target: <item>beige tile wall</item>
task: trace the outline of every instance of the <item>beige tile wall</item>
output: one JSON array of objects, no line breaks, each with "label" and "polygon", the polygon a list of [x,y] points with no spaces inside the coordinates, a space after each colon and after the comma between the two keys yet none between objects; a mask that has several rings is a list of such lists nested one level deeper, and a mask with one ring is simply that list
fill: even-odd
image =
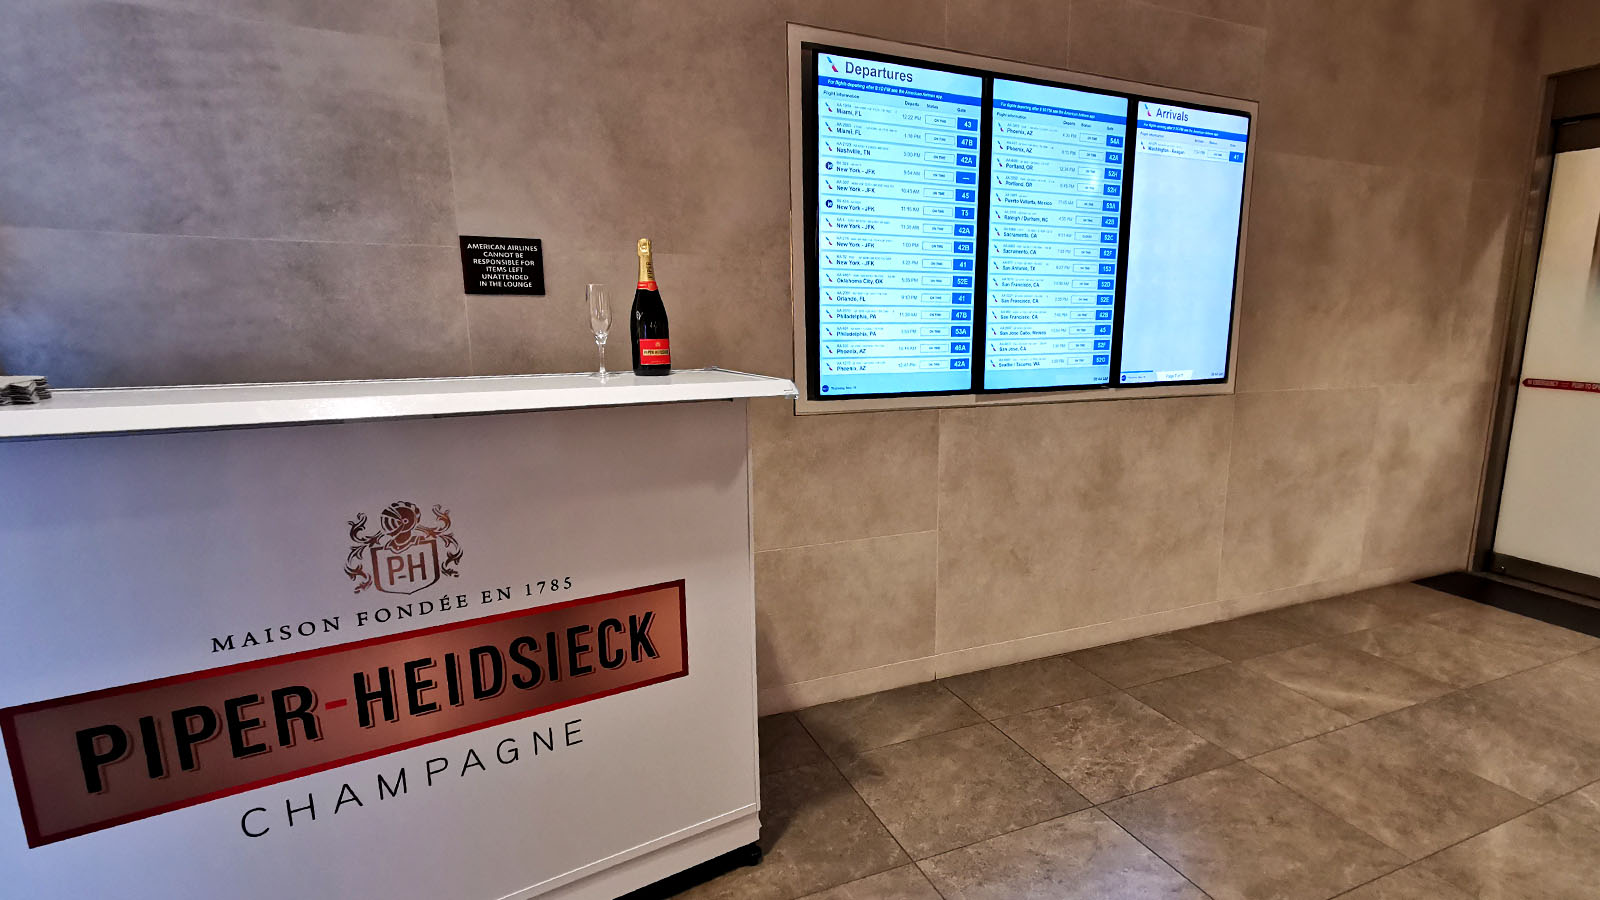
[{"label": "beige tile wall", "polygon": [[[1501,323],[1544,72],[1600,61],[1600,27],[1590,0],[1151,0],[11,0],[0,45],[0,367],[78,385],[575,370],[593,363],[580,296],[584,281],[607,280],[625,305],[637,236],[653,237],[680,362],[790,375],[784,21],[794,21],[1261,101],[1237,396],[795,418],[784,403],[758,403],[752,415],[760,670],[764,705],[776,709],[1132,636],[1459,566],[1466,561]],[[463,231],[543,237],[550,294],[542,298],[464,297],[453,242]]]},{"label": "beige tile wall", "polygon": [[1543,71],[1554,73],[1600,64],[1600,29],[1597,25],[1600,12],[1590,0],[1547,0],[1548,9],[1543,14],[1543,27],[1541,31],[1541,57]]}]

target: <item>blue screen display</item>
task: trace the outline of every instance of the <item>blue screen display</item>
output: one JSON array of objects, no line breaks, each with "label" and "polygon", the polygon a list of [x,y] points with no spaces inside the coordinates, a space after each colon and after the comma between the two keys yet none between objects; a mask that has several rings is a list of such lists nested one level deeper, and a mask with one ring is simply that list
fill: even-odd
[{"label": "blue screen display", "polygon": [[816,63],[817,389],[823,397],[963,391],[970,389],[973,348],[978,185],[983,79],[974,76],[821,53]]},{"label": "blue screen display", "polygon": [[1133,143],[1134,181],[1130,204],[1130,238],[1118,383],[1131,384],[1226,378],[1249,126],[1248,117],[1170,104],[1139,101]]},{"label": "blue screen display", "polygon": [[1002,389],[1097,385],[1109,382],[1116,281],[1121,251],[1122,191],[1127,114],[1127,98],[996,78],[993,85],[990,190],[983,388]]},{"label": "blue screen display", "polygon": [[815,151],[807,161],[807,320],[811,399],[1094,388],[1224,380],[1228,376],[1238,253],[1251,121],[1247,114],[1110,92],[816,49],[805,144]]}]

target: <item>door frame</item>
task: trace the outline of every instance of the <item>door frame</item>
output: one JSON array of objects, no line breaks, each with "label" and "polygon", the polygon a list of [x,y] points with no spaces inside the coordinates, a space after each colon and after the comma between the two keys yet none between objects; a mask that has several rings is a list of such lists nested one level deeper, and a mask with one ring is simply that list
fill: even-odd
[{"label": "door frame", "polygon": [[1546,83],[1538,137],[1516,250],[1503,350],[1497,381],[1488,450],[1481,481],[1480,504],[1474,538],[1471,568],[1476,573],[1496,575],[1600,600],[1600,578],[1494,552],[1494,544],[1541,247],[1556,152],[1600,147],[1600,66],[1550,76]]}]

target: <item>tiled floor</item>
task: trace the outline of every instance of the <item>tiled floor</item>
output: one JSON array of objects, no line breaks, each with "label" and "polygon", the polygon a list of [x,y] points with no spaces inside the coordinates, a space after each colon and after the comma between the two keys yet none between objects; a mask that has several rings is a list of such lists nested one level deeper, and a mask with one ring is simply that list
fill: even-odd
[{"label": "tiled floor", "polygon": [[765,719],[761,722],[765,861],[689,890],[681,897],[738,900],[1012,900],[1072,898],[1346,898],[1350,900],[1600,898],[1600,640],[1413,585],[1398,585],[1174,633],[885,692]]}]

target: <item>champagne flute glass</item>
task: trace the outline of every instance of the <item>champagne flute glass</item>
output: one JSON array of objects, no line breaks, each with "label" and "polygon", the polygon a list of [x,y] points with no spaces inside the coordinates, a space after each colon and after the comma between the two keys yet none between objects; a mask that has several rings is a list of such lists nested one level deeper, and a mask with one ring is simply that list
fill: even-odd
[{"label": "champagne flute glass", "polygon": [[605,364],[605,347],[612,319],[605,284],[589,283],[586,288],[586,292],[591,328],[596,343],[599,360],[598,377],[604,381],[607,376]]}]

